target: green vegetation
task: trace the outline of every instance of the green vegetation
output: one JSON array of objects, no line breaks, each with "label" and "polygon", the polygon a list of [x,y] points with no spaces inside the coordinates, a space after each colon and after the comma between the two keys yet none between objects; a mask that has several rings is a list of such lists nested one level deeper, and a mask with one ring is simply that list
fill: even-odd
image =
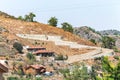
[{"label": "green vegetation", "polygon": [[55,27],[57,26],[58,20],[56,17],[52,17],[48,20],[48,24]]},{"label": "green vegetation", "polygon": [[115,39],[112,38],[107,36],[103,36],[105,37],[102,37],[102,41],[103,45],[101,45],[105,48],[113,49],[115,46]]},{"label": "green vegetation", "polygon": [[19,16],[18,19],[21,20],[30,22],[34,22],[34,17],[36,17],[36,15],[34,13],[30,12],[29,14],[24,16],[25,17]]},{"label": "green vegetation", "polygon": [[26,61],[29,65],[34,64],[34,63],[36,60],[35,56],[31,53],[27,53],[26,55],[27,59]]},{"label": "green vegetation", "polygon": [[39,77],[37,77],[33,79],[34,78],[24,78],[12,77],[8,77],[7,80],[43,80]]},{"label": "green vegetation", "polygon": [[7,80],[19,80],[18,77],[8,77]]},{"label": "green vegetation", "polygon": [[90,41],[94,43],[95,45],[96,43],[95,39],[90,39]]},{"label": "green vegetation", "polygon": [[74,66],[71,70],[67,69],[63,69],[59,71],[63,74],[64,77],[64,80],[86,80],[91,79],[91,75],[88,74],[87,67],[86,68],[83,64],[80,68],[80,66]]},{"label": "green vegetation", "polygon": [[67,60],[68,58],[67,54],[66,56],[65,56],[61,54],[57,55],[57,57],[56,55],[55,60]]},{"label": "green vegetation", "polygon": [[[114,64],[116,63],[112,62],[109,61],[107,55],[106,57],[96,58],[95,61],[96,63],[93,67],[92,65],[92,69],[90,72],[84,65],[78,66],[79,65],[74,66],[73,65],[71,69],[66,68],[68,69],[60,69],[60,73],[62,73],[64,77],[64,80],[119,80],[120,78],[120,61],[118,60],[120,60],[117,56],[116,58],[118,61],[118,63]],[[99,77],[98,75],[99,73]]]},{"label": "green vegetation", "polygon": [[23,47],[21,43],[17,42],[16,41],[13,45],[14,48],[20,53],[22,53]]},{"label": "green vegetation", "polygon": [[101,63],[102,61],[102,76],[100,77],[96,76],[96,79],[99,80],[119,80],[120,78],[120,62],[119,60],[118,64],[115,65],[114,63],[110,62],[109,63],[108,57],[103,57]]},{"label": "green vegetation", "polygon": [[26,57],[30,60],[35,60],[35,56],[31,53],[27,53]]},{"label": "green vegetation", "polygon": [[62,29],[66,31],[68,31],[72,33],[73,33],[73,29],[72,25],[66,22],[65,22],[60,25],[62,25]]}]

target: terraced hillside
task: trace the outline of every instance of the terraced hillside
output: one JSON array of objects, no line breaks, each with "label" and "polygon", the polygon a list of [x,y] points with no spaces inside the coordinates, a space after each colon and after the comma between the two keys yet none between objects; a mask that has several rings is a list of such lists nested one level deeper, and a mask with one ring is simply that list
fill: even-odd
[{"label": "terraced hillside", "polygon": [[[91,56],[90,58],[93,58],[91,54],[93,50],[94,53],[92,54],[96,54],[98,53],[100,49],[99,47],[95,47],[95,45],[91,42],[85,39],[79,37],[71,33],[65,31],[59,28],[55,27],[40,23],[34,22],[27,22],[19,20],[12,18],[7,17],[7,18],[3,16],[0,16],[0,27],[3,29],[0,32],[1,35],[6,39],[8,43],[12,44],[16,41],[18,41],[22,43],[23,45],[40,46],[45,47],[49,50],[59,54],[68,55],[70,56],[68,60],[68,62],[74,62],[77,60],[83,60],[85,59],[81,57],[84,57],[89,54]],[[102,50],[106,50],[100,54],[96,56],[100,57],[98,56],[103,56],[105,51],[107,51],[109,51],[109,50],[104,49]],[[75,61],[71,61],[71,59],[74,59]],[[114,51],[110,51],[110,52],[111,55],[111,53]],[[80,55],[83,54],[84,56]],[[89,59],[88,58],[84,58],[87,59]],[[83,59],[80,59],[81,58]]]},{"label": "terraced hillside", "polygon": [[18,34],[45,34],[43,35],[47,34],[52,35],[57,35],[62,36],[62,37],[64,40],[75,41],[81,44],[90,45],[94,45],[93,43],[87,40],[81,38],[70,33],[58,28],[50,26],[45,24],[33,22],[27,22],[14,19],[2,17],[0,15],[0,26],[4,27],[10,32],[8,33],[13,35]]},{"label": "terraced hillside", "polygon": [[[64,42],[60,42],[63,44],[67,44],[67,45],[59,46],[61,45],[56,46],[55,44],[57,43],[57,44],[61,43],[56,41],[55,43],[50,41],[51,42],[47,42],[47,44],[50,44],[46,46],[46,48],[51,50],[59,54],[65,54],[69,55],[78,54],[84,53],[84,51],[77,49],[76,51],[73,49],[72,49],[68,46],[69,42],[66,41],[72,41],[83,45],[88,45],[93,46],[95,45],[91,42],[87,40],[86,40],[74,35],[59,28],[55,27],[40,23],[34,22],[27,22],[15,19],[10,17],[0,16],[0,29],[4,29],[0,31],[2,36],[6,38],[7,41],[8,39],[9,43],[13,44],[16,40],[20,42],[24,45],[35,45],[28,40],[29,39],[24,39],[17,36],[17,34],[24,34],[43,35],[60,36],[62,39],[63,40],[67,42],[62,43]],[[90,49],[86,49],[85,52],[88,52],[89,50]],[[36,39],[32,40],[32,42],[36,41],[34,40]],[[58,36],[56,39],[58,38],[59,40]],[[39,46],[41,45],[36,45]]]}]

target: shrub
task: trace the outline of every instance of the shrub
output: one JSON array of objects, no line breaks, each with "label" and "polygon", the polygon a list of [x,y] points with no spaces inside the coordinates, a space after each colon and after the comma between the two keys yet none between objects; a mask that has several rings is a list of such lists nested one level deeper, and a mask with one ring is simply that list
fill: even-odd
[{"label": "shrub", "polygon": [[26,57],[30,60],[35,60],[35,56],[31,53],[27,53]]},{"label": "shrub", "polygon": [[115,56],[113,57],[117,60],[119,60],[119,56]]},{"label": "shrub", "polygon": [[94,43],[95,45],[96,43],[95,39],[90,39],[90,41]]},{"label": "shrub", "polygon": [[21,43],[17,42],[16,41],[13,45],[14,48],[20,53],[22,53],[23,47]]},{"label": "shrub", "polygon": [[41,77],[37,77],[37,78],[34,79],[36,80],[42,80]]},{"label": "shrub", "polygon": [[88,74],[87,66],[86,68],[83,64],[82,66],[74,66],[74,68],[70,70],[68,69],[64,69],[60,70],[60,73],[62,73],[64,78],[64,80],[91,80],[91,75]]},{"label": "shrub", "polygon": [[7,80],[19,80],[18,77],[8,77]]},{"label": "shrub", "polygon": [[105,48],[113,49],[115,46],[115,39],[112,38],[107,36],[103,36],[105,37],[102,37],[102,44],[103,42],[102,46]]},{"label": "shrub", "polygon": [[64,56],[61,54],[60,54],[56,56],[55,59],[56,60],[67,60],[68,58],[67,54],[66,56]]}]

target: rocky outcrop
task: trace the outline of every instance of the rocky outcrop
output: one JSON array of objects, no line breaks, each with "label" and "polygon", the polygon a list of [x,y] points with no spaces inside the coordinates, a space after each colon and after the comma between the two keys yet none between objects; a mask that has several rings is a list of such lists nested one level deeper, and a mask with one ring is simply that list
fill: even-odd
[{"label": "rocky outcrop", "polygon": [[116,30],[102,30],[104,31],[100,31],[98,32],[102,35],[120,35],[120,31]]},{"label": "rocky outcrop", "polygon": [[90,40],[92,39],[98,42],[102,39],[101,35],[100,35],[93,29],[89,27],[85,26],[81,27],[78,27],[74,28],[74,34],[75,34],[83,38]]}]

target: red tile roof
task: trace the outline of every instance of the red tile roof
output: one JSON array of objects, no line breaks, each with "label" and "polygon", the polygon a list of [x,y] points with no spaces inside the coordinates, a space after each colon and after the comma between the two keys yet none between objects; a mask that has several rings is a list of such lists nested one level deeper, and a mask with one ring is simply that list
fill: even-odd
[{"label": "red tile roof", "polygon": [[42,48],[46,49],[46,48],[38,46],[32,46],[26,49],[44,49]]},{"label": "red tile roof", "polygon": [[0,70],[1,68],[4,72],[8,72],[8,68],[2,64],[0,62]]},{"label": "red tile roof", "polygon": [[44,50],[39,50],[33,53],[34,54],[42,54],[49,53],[53,53],[55,52]]}]

